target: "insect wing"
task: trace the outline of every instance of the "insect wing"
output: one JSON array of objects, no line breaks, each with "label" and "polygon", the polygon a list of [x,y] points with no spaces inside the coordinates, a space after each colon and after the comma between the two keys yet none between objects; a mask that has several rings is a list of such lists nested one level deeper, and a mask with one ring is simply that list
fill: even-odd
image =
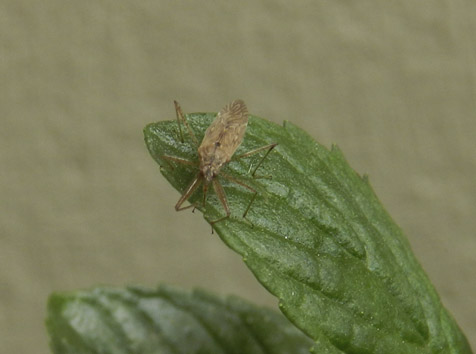
[{"label": "insect wing", "polygon": [[228,161],[230,159],[243,140],[248,121],[248,111],[245,103],[241,100],[235,100],[220,111],[215,119],[206,131],[199,150],[205,151],[211,148],[215,150],[216,153],[220,151],[219,155],[226,156]]}]

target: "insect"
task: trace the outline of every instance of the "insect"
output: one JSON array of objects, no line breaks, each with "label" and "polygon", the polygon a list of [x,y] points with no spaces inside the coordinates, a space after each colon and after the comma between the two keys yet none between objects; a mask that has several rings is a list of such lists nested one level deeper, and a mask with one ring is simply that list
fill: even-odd
[{"label": "insect", "polygon": [[225,211],[226,215],[210,222],[212,226],[216,223],[229,217],[231,213],[223,186],[219,181],[218,176],[237,184],[251,191],[253,195],[243,215],[244,219],[257,195],[256,189],[220,170],[231,161],[250,156],[267,149],[266,153],[253,170],[252,174],[254,178],[256,171],[277,143],[266,145],[237,156],[233,156],[243,140],[248,122],[248,110],[243,100],[235,100],[223,108],[217,115],[215,119],[207,129],[200,145],[195,134],[186,119],[178,102],[174,100],[180,137],[183,143],[182,123],[186,128],[190,137],[197,149],[198,161],[192,161],[173,156],[163,155],[164,160],[186,165],[198,166],[198,171],[194,178],[185,190],[175,206],[176,212],[198,206],[194,204],[183,206],[184,202],[189,199],[201,184],[203,184],[203,197],[202,204],[204,208],[208,191],[211,185]]}]

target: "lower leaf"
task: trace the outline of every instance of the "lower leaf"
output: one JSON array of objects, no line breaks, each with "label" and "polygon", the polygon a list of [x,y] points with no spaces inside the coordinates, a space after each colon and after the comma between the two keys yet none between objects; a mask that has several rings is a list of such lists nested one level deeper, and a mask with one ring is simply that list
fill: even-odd
[{"label": "lower leaf", "polygon": [[298,330],[280,314],[265,308],[255,306],[236,297],[221,298],[199,290],[190,292],[178,290],[167,286],[162,286],[155,290],[133,287],[125,289],[97,288],[87,291],[54,294],[49,298],[47,325],[51,339],[51,347],[54,353],[60,354],[77,353],[129,354],[162,353],[234,353],[238,354],[255,353],[308,353],[313,341]]}]

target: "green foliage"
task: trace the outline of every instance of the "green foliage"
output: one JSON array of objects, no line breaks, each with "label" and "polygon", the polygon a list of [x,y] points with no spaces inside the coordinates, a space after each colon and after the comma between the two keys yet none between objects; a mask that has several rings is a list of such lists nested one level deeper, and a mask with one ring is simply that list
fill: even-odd
[{"label": "green foliage", "polygon": [[[380,204],[365,177],[361,177],[351,169],[336,146],[329,150],[316,142],[300,129],[289,123],[279,126],[262,119],[252,116],[243,142],[237,154],[274,142],[279,144],[266,159],[257,174],[273,178],[252,179],[249,172],[261,157],[257,156],[230,162],[223,170],[255,188],[259,193],[245,220],[242,215],[252,195],[241,186],[222,180],[232,212],[231,217],[214,225],[214,229],[226,244],[241,255],[247,265],[261,283],[279,299],[282,312],[299,328],[316,341],[316,352],[371,353],[471,353],[469,345],[454,321],[442,305],[433,287],[412,253],[405,237]],[[152,157],[162,166],[161,173],[181,193],[197,173],[196,168],[175,163],[169,164],[161,158],[166,155],[197,161],[197,152],[190,139],[180,142],[176,121],[166,121],[148,125],[145,130],[145,140]],[[213,118],[214,114],[187,114],[187,119],[200,139]],[[211,195],[203,211],[206,219],[210,221],[224,215],[224,210],[215,196]],[[189,198],[193,204],[201,200],[201,191]]]},{"label": "green foliage", "polygon": [[155,291],[138,288],[119,289],[105,288],[98,288],[88,291],[52,295],[49,300],[47,325],[51,335],[51,346],[54,352],[63,354],[78,353],[127,354],[172,353],[176,354],[213,353],[259,354],[266,353],[308,353],[313,341],[295,328],[281,315],[271,310],[251,305],[236,297],[218,298],[202,291],[184,292],[168,287],[161,287]]},{"label": "green foliage", "polygon": [[[405,237],[380,204],[365,177],[361,177],[350,168],[338,148],[326,149],[290,122],[281,127],[251,115],[246,135],[237,155],[274,142],[279,144],[267,157],[256,173],[262,178],[253,178],[250,174],[266,152],[230,162],[223,171],[257,190],[258,194],[245,220],[242,216],[252,197],[252,193],[239,185],[218,177],[223,185],[232,214],[229,218],[214,224],[215,231],[227,245],[241,255],[258,280],[279,300],[280,309],[295,327],[283,317],[271,311],[253,306],[235,298],[220,299],[202,292],[186,293],[164,287],[152,291],[136,288],[121,290],[99,288],[91,291],[52,295],[49,301],[47,322],[53,351],[59,353],[302,353],[312,346],[315,353],[420,353],[472,353],[467,340],[441,303],[437,294],[412,253]],[[197,167],[163,160],[164,154],[198,162],[197,151],[190,138],[180,141],[176,120],[149,124],[144,131],[146,144],[152,156],[161,166],[161,172],[181,194],[197,174]],[[214,118],[214,114],[197,113],[186,115],[199,140]],[[205,207],[199,206],[206,220],[215,220],[225,215],[223,208],[211,190]],[[188,200],[193,203],[202,201],[202,193],[200,189]],[[191,213],[176,217],[194,217]]]}]

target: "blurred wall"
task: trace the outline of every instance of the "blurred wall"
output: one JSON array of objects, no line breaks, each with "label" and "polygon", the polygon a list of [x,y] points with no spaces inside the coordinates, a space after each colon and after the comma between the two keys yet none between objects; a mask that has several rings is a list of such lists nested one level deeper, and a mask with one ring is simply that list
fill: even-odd
[{"label": "blurred wall", "polygon": [[53,291],[89,287],[96,284],[143,284],[151,287],[162,281],[187,288],[199,286],[221,293],[235,293],[259,303],[274,306],[276,301],[257,283],[238,257],[226,248],[197,213],[175,213],[173,206],[180,195],[165,182],[143,145],[142,128],[148,122],[174,118],[173,99],[179,100],[185,111],[216,111],[233,98],[244,98],[251,112],[279,123],[290,119],[324,144],[338,143],[357,172],[369,174],[372,185],[390,213],[406,232],[414,250],[444,301],[476,349],[476,230],[476,3],[470,0],[324,1],[247,0],[239,2],[217,1],[117,1],[4,0],[0,2],[0,344],[5,353],[48,353],[47,337],[43,324],[47,295]]}]

